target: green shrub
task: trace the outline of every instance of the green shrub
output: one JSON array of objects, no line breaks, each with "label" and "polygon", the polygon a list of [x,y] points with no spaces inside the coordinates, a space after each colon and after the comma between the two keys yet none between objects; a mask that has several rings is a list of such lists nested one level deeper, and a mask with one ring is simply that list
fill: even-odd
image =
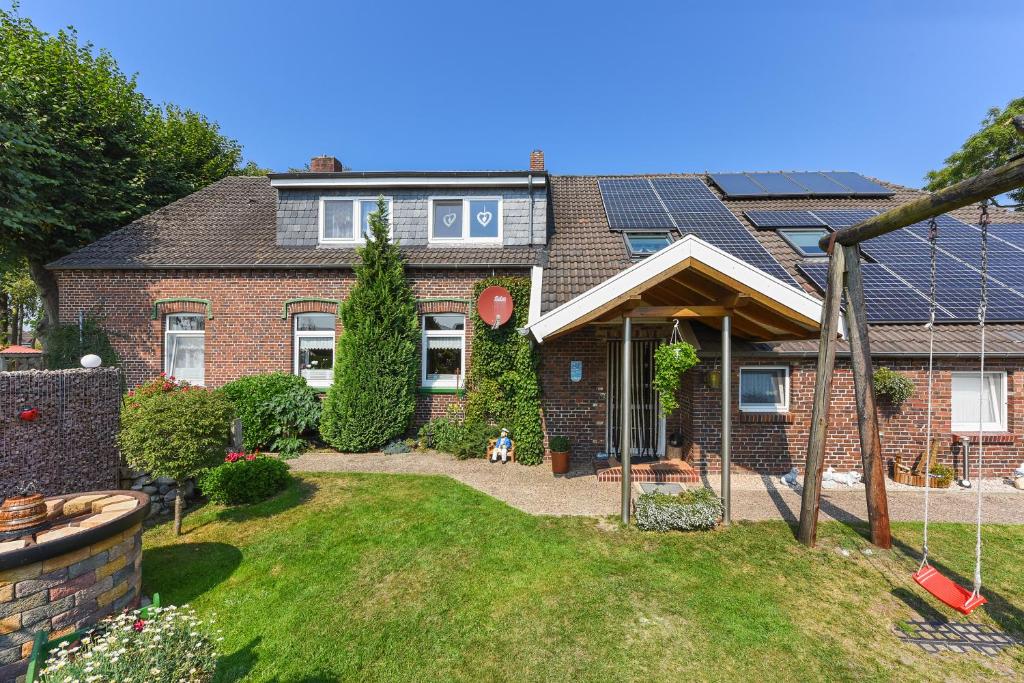
[{"label": "green shrub", "polygon": [[99,318],[92,316],[84,316],[81,328],[77,322],[47,326],[43,334],[44,346],[43,362],[47,369],[63,369],[80,368],[81,358],[88,354],[97,354],[105,367],[117,367],[120,361],[118,355],[111,342],[108,334],[104,329]]},{"label": "green shrub", "polygon": [[481,319],[475,306],[472,314],[473,324],[472,354],[467,380],[466,422],[508,428],[516,444],[516,461],[522,464],[539,464],[543,462],[543,433],[540,415],[540,384],[538,374],[538,351],[529,339],[518,333],[518,329],[527,326],[531,284],[529,278],[509,277],[491,277],[478,282],[474,288],[474,300],[489,286],[503,286],[511,293],[514,303],[513,319],[495,330]]},{"label": "green shrub", "polygon": [[461,420],[453,416],[432,419],[420,428],[419,433],[421,442],[425,448],[432,448],[452,455],[459,459],[481,458],[486,457],[489,440],[498,436],[500,432],[498,428],[476,420]]},{"label": "green shrub", "polygon": [[202,683],[213,679],[218,657],[213,640],[191,607],[149,608],[144,619],[139,609],[106,618],[82,640],[61,644],[51,652],[45,663],[40,680],[46,683],[70,683],[74,681],[184,681]]},{"label": "green shrub", "polygon": [[356,281],[340,312],[344,331],[338,340],[333,383],[326,396],[320,426],[321,435],[327,443],[342,451],[366,451],[376,449],[403,435],[415,410],[417,381],[419,376],[419,325],[416,304],[410,285],[405,276],[403,260],[397,245],[388,238],[387,203],[380,197],[377,209],[369,217],[373,238],[357,250],[361,261],[355,266]]},{"label": "green shrub", "polygon": [[915,393],[915,387],[912,381],[904,374],[885,367],[880,367],[874,371],[873,382],[876,394],[887,398],[895,406],[900,406]]},{"label": "green shrub", "polygon": [[679,407],[678,394],[682,374],[691,368],[699,362],[695,348],[689,343],[680,341],[674,343],[661,345],[656,348],[654,356],[655,370],[652,386],[658,392],[660,408],[663,415],[668,416]]},{"label": "green shrub", "polygon": [[567,452],[570,450],[571,446],[569,439],[564,436],[554,436],[549,439],[549,449],[553,452]]},{"label": "green shrub", "polygon": [[118,444],[124,458],[131,467],[159,476],[183,479],[196,476],[200,471],[221,461],[226,451],[234,409],[229,400],[219,392],[178,382],[161,376],[128,393],[122,413]]},{"label": "green shrub", "polygon": [[942,464],[934,464],[930,469],[931,479],[929,485],[934,488],[948,488],[952,483],[956,475],[955,470],[950,466]]},{"label": "green shrub", "polygon": [[678,496],[668,495],[654,492],[642,494],[637,497],[635,517],[638,529],[650,531],[685,530],[701,530],[712,529],[719,523],[724,511],[722,502],[716,493],[708,488],[703,487],[685,491]]},{"label": "green shrub", "polygon": [[277,458],[264,455],[237,453],[227,455],[225,462],[204,472],[199,479],[200,490],[213,502],[222,504],[233,505],[253,503],[267,498],[284,489],[292,478],[289,469],[285,462]]},{"label": "green shrub", "polygon": [[243,424],[243,448],[251,451],[263,449],[279,453],[286,457],[295,456],[308,445],[302,435],[319,425],[322,405],[317,394],[302,377],[279,372],[246,376],[225,385],[222,390],[233,403],[237,415]]}]

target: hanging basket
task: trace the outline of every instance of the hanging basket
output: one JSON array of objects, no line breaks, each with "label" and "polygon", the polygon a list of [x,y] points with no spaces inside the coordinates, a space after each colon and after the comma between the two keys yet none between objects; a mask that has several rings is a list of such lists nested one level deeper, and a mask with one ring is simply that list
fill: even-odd
[{"label": "hanging basket", "polygon": [[682,340],[659,346],[655,351],[654,356],[655,371],[652,386],[658,391],[661,412],[666,417],[679,407],[678,394],[682,374],[691,368],[699,362],[695,348],[690,344]]}]

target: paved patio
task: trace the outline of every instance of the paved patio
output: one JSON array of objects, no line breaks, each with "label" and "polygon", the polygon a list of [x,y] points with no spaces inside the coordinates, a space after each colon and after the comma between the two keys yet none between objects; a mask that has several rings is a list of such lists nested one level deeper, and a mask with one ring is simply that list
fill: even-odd
[{"label": "paved patio", "polygon": [[[449,476],[531,514],[603,516],[618,513],[620,484],[598,481],[592,469],[577,470],[555,477],[548,466],[531,467],[514,464],[493,464],[481,459],[460,461],[449,456],[433,452],[386,455],[378,453],[358,454],[341,454],[333,452],[310,452],[288,462],[294,470],[308,472],[364,472],[442,475]],[[781,519],[795,521],[799,514],[801,488],[783,485],[778,478],[744,474],[733,474],[733,519],[758,520]],[[1001,480],[987,480],[983,483],[984,513],[988,523],[1024,523],[1024,494]],[[867,519],[863,484],[849,488],[842,486],[823,490],[821,504],[822,519],[834,519],[846,521]],[[932,490],[931,513],[934,521],[971,522],[974,517],[975,491],[961,489],[955,485],[949,490]],[[887,481],[892,520],[908,521],[920,520],[923,512],[923,491]],[[703,478],[704,483],[718,490],[721,480],[716,476]]]}]

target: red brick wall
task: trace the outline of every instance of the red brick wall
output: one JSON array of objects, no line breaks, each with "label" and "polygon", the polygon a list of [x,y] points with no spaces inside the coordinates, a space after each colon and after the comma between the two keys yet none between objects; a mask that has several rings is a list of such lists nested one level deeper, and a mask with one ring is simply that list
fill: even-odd
[{"label": "red brick wall", "polygon": [[[809,430],[815,373],[815,359],[786,360],[733,358],[732,459],[735,468],[778,474],[796,466],[802,470]],[[546,433],[567,435],[573,441],[575,459],[588,459],[605,449],[606,401],[606,338],[617,333],[589,328],[544,344],[541,348],[543,401]],[[668,419],[667,432],[681,430],[687,440],[687,451],[702,471],[720,472],[720,390],[707,387],[707,373],[719,367],[717,359],[706,359],[683,377],[679,411]],[[896,411],[885,399],[879,399],[879,424],[886,463],[896,454],[915,459],[924,448],[927,395],[926,360],[880,360],[876,363],[907,373],[916,385],[915,395]],[[841,470],[860,469],[859,437],[849,360],[839,357],[834,377],[826,463]],[[1008,435],[989,435],[992,440],[985,448],[986,476],[1005,476],[1024,460],[1020,434],[1024,433],[1024,410],[1016,397],[1024,395],[1024,375],[1018,363],[988,360],[988,369],[1008,372]],[[745,414],[738,410],[738,367],[756,365],[787,365],[791,368],[790,411],[785,415]],[[947,445],[940,450],[941,461],[954,465],[950,427],[950,372],[977,369],[976,359],[938,359],[934,387],[933,432]],[[569,360],[583,360],[583,381],[573,384],[569,379]]]},{"label": "red brick wall", "polygon": [[[197,298],[211,301],[213,318],[206,321],[206,385],[215,387],[247,374],[274,371],[292,372],[293,313],[327,309],[320,303],[290,305],[287,318],[280,317],[286,300],[301,298],[345,299],[354,280],[350,270],[160,270],[104,271],[79,270],[58,272],[61,318],[65,321],[75,321],[80,310],[101,315],[122,361],[130,385],[137,385],[162,371],[164,315],[176,312],[206,312],[204,304],[168,302],[159,306],[157,320],[152,319],[154,301],[171,298]],[[471,299],[476,281],[494,274],[524,275],[523,271],[410,271],[409,277],[417,299],[453,298]],[[444,413],[447,406],[460,400],[454,395],[423,394],[418,402],[416,417],[419,422]],[[466,303],[434,302],[420,304],[421,312],[469,312]],[[467,368],[471,350],[471,321],[467,320]]]}]

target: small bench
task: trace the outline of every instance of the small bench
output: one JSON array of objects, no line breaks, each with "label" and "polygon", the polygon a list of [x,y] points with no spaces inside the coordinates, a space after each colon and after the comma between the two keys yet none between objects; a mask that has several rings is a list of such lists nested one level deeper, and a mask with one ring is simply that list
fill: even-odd
[{"label": "small bench", "polygon": [[[486,455],[487,460],[491,460],[493,454],[496,446],[497,440],[496,438],[491,438],[489,442]],[[514,441],[512,441],[512,446],[508,450],[508,457],[513,463],[516,462],[515,453],[516,446]]]}]

